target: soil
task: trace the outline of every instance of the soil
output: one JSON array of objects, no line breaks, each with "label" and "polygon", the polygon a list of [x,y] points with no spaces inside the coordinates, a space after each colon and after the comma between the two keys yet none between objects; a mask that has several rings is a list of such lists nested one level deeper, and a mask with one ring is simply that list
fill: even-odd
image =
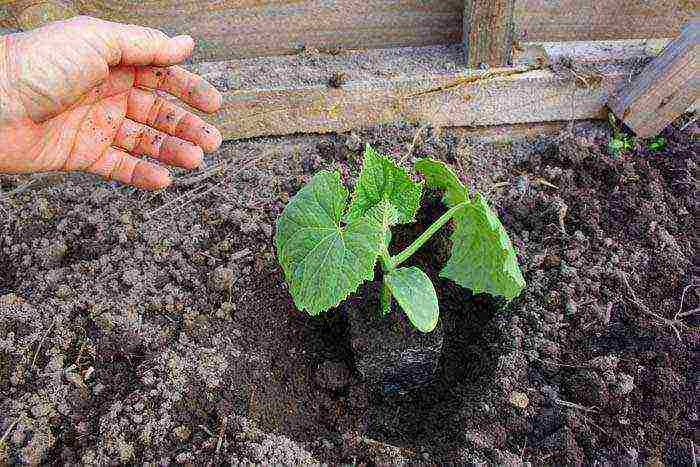
[{"label": "soil", "polygon": [[[655,154],[641,147],[617,157],[606,152],[610,129],[599,122],[579,122],[558,134],[484,140],[450,130],[426,128],[413,146],[416,127],[400,124],[369,128],[352,134],[262,139],[226,143],[195,175],[177,171],[177,184],[159,193],[145,193],[77,174],[46,178],[24,187],[27,177],[0,176],[0,191],[7,193],[23,187],[0,204],[0,461],[107,464],[131,462],[185,463],[226,462],[355,462],[360,463],[441,462],[630,465],[644,464],[693,465],[693,431],[697,421],[699,315],[685,314],[699,307],[696,238],[697,122],[686,126],[687,116],[665,132],[667,148]],[[427,154],[451,163],[470,187],[485,193],[514,241],[528,287],[510,305],[470,292],[437,277],[450,243],[439,235],[412,259],[429,273],[439,292],[445,351],[431,385],[388,395],[368,388],[354,370],[347,320],[339,308],[313,320],[294,309],[272,249],[274,223],[288,199],[320,168],[338,169],[352,187],[365,141],[408,164]],[[429,223],[442,209],[431,194],[418,219]],[[396,249],[416,237],[415,225],[396,233]]]}]

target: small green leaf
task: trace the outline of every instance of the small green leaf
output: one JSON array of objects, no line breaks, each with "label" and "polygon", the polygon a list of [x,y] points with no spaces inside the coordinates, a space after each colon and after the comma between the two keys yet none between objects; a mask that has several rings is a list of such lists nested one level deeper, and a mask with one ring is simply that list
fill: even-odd
[{"label": "small green leaf", "polygon": [[277,222],[275,241],[279,260],[296,306],[312,315],[316,315],[340,303],[364,281],[373,279],[376,260],[382,248],[384,233],[379,223],[372,219],[360,218],[352,221],[345,226],[341,225],[341,218],[346,206],[348,192],[341,183],[339,174],[326,171],[321,171],[291,199]]},{"label": "small green leaf", "polygon": [[497,216],[491,209],[481,194],[477,193],[475,199],[454,217],[456,226],[452,236],[452,250],[450,259],[441,273],[441,277],[447,277],[462,286],[470,289],[475,293],[487,292],[494,296],[501,295],[509,301],[518,295],[526,285],[517,262],[516,254],[508,235]]},{"label": "small green leaf", "polygon": [[663,150],[666,146],[666,139],[660,136],[655,138],[648,142],[647,147],[649,150],[654,151],[658,151]]},{"label": "small green leaf", "polygon": [[446,163],[432,159],[421,159],[415,165],[415,169],[424,176],[428,187],[438,189],[445,190],[445,195],[442,199],[448,207],[453,207],[466,201],[469,199],[467,191],[465,187],[459,180],[456,174]]},{"label": "small green leaf", "polygon": [[615,150],[619,150],[623,148],[624,146],[624,141],[619,139],[613,138],[609,140],[609,145],[610,149]]},{"label": "small green leaf", "polygon": [[433,284],[425,273],[416,267],[396,269],[385,275],[384,280],[392,294],[411,322],[419,331],[426,333],[432,331],[437,324],[439,314],[438,299]]},{"label": "small green leaf", "polygon": [[393,163],[389,158],[376,152],[371,146],[367,145],[365,149],[362,169],[353,194],[352,202],[346,217],[349,222],[365,215],[372,208],[383,201],[389,201],[399,213],[398,223],[405,223],[412,222],[419,207],[422,194],[422,184],[413,181],[402,168]]}]

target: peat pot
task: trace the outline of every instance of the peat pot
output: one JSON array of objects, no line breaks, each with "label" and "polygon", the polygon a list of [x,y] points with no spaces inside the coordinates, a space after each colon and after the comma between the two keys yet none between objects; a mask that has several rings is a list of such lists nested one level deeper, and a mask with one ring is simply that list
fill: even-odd
[{"label": "peat pot", "polygon": [[406,390],[426,384],[432,380],[440,359],[443,343],[443,331],[442,320],[438,321],[436,328],[431,333],[422,333],[414,328],[398,305],[394,301],[392,312],[383,318],[378,317],[378,283],[372,283],[365,286],[345,302],[344,306],[349,324],[350,341],[356,368],[361,377],[369,384],[375,386],[388,393]]}]

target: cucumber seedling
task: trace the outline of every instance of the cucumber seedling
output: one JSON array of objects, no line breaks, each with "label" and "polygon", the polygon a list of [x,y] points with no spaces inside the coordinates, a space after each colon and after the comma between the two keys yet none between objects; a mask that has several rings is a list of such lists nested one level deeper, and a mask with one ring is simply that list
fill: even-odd
[{"label": "cucumber seedling", "polygon": [[444,191],[443,202],[448,209],[408,247],[393,257],[389,253],[392,226],[413,222],[420,205],[424,184],[411,179],[405,170],[367,144],[359,178],[349,204],[349,191],[342,185],[339,172],[319,171],[290,201],[277,221],[275,240],[277,255],[296,307],[314,316],[337,305],[357,290],[363,282],[374,280],[375,263],[379,260],[383,271],[379,314],[384,317],[391,309],[392,299],[397,302],[415,328],[422,332],[430,332],[435,328],[439,317],[438,299],[432,282],[424,272],[416,267],[400,266],[452,219],[453,225],[451,255],[440,275],[476,293],[485,292],[511,300],[520,294],[525,285],[512,244],[503,226],[482,195],[478,193],[472,198],[449,166],[437,160],[421,159],[415,165],[415,170],[424,177],[426,186]]}]

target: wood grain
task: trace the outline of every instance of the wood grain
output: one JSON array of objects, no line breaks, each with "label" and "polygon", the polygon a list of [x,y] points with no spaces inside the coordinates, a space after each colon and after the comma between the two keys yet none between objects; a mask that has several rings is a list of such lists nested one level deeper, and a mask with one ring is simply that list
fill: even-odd
[{"label": "wood grain", "polygon": [[[462,38],[464,0],[109,0],[74,0],[81,13],[114,21],[140,24],[161,29],[170,34],[190,33],[199,41],[193,60],[200,61],[295,53],[302,46],[317,48],[369,48],[459,43]],[[698,12],[698,3],[687,0],[515,0],[514,15],[516,38],[527,41],[609,40],[618,39],[675,37],[685,21]]]},{"label": "wood grain", "polygon": [[625,39],[670,38],[678,36],[682,25],[700,12],[700,2],[688,0],[517,0],[514,12],[517,38],[526,41],[567,41],[571,40],[584,41]]},{"label": "wood grain", "polygon": [[81,13],[122,22],[137,23],[159,28],[168,33],[189,33],[199,40],[194,60],[206,60],[296,53],[303,47],[320,48],[370,48],[409,45],[424,45],[459,42],[461,38],[463,0],[225,0],[211,1],[188,0],[77,0]]},{"label": "wood grain", "polygon": [[446,74],[417,78],[388,79],[349,83],[338,90],[320,86],[303,86],[286,89],[247,90],[226,92],[222,110],[214,116],[199,115],[219,127],[227,140],[269,135],[340,132],[373,124],[403,121],[453,127],[467,127],[601,118],[605,116],[604,106],[610,91],[627,76],[628,68],[620,66],[608,66],[600,81],[590,88],[582,87],[572,76],[556,74],[547,70],[528,71],[523,67]]},{"label": "wood grain", "polygon": [[698,61],[697,56],[700,40],[700,21],[687,24],[680,36],[669,44],[632,82],[625,83],[609,102],[610,107],[617,117],[623,121],[640,137],[649,137],[657,134],[694,104],[700,97],[700,80],[698,76]]},{"label": "wood grain", "polygon": [[[476,127],[606,118],[608,110],[606,104],[614,91],[629,78],[639,58],[658,53],[668,41],[659,40],[650,44],[646,41],[633,41],[578,44],[572,49],[560,43],[543,46],[551,62],[557,64],[564,55],[578,68],[571,70],[557,66],[550,69],[532,69],[532,65],[460,72],[440,71],[385,78],[356,78],[337,88],[329,87],[319,81],[325,66],[319,66],[319,77],[311,77],[313,85],[274,83],[269,86],[252,89],[241,88],[225,92],[223,109],[214,116],[200,115],[206,120],[219,127],[227,140],[245,139],[257,136],[341,132],[374,124],[400,121],[449,127]],[[195,65],[193,69],[212,82],[219,82],[240,67],[234,62]],[[393,65],[398,69],[404,69],[397,60]],[[362,56],[378,53],[366,52]]]},{"label": "wood grain", "polygon": [[466,0],[463,21],[463,41],[465,46],[468,66],[474,68],[482,64],[486,64],[490,66],[505,66],[511,63],[513,47],[513,12],[515,0]]}]

